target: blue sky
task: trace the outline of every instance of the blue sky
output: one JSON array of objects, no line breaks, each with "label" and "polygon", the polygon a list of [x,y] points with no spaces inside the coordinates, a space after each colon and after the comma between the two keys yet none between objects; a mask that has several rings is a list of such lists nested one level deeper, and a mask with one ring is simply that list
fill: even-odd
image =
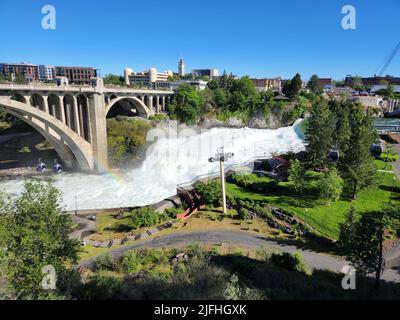
[{"label": "blue sky", "polygon": [[[103,75],[110,72],[121,74],[126,65],[139,72],[153,66],[162,71],[169,69],[176,71],[178,59],[183,56],[187,69],[213,67],[240,75],[249,75],[255,77],[270,77],[274,76],[291,77],[299,71],[305,79],[316,72],[320,77],[330,76],[339,80],[348,74],[373,75],[388,57],[400,38],[400,0],[394,0],[318,0],[287,0],[283,1],[257,0],[140,0],[121,1],[87,0],[83,1],[71,0],[0,0],[0,33],[2,43],[0,47],[0,61],[17,62],[24,61],[55,65],[93,66],[100,68]],[[47,4],[55,5],[57,25],[56,30],[43,30],[41,26],[41,7]],[[344,30],[341,26],[342,15],[341,10],[346,3],[356,7],[357,30]],[[386,72],[400,77],[400,51]]]}]

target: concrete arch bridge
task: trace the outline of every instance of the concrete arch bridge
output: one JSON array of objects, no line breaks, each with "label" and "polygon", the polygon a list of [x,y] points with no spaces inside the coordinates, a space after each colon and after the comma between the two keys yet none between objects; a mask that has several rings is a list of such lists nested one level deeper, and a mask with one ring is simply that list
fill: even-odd
[{"label": "concrete arch bridge", "polygon": [[161,90],[147,90],[113,87],[104,87],[100,78],[91,86],[61,86],[37,84],[26,85],[8,84],[0,84],[0,109],[24,121],[34,128],[46,139],[52,144],[65,166],[88,172],[101,172],[107,169],[107,143],[106,118],[117,115],[134,116],[145,118],[155,114],[164,113],[173,96],[173,91]]}]

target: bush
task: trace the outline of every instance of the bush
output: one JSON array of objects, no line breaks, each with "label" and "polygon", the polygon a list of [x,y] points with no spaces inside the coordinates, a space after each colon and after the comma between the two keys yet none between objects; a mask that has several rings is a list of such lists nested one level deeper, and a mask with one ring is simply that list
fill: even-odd
[{"label": "bush", "polygon": [[284,253],[272,253],[272,254],[269,261],[276,266],[291,271],[297,271],[307,273],[309,273],[308,267],[307,267],[301,254],[297,252],[292,254],[293,253],[282,252]]},{"label": "bush", "polygon": [[175,219],[177,215],[185,211],[185,209],[181,206],[177,206],[179,207],[174,207],[168,208],[164,210],[164,213],[167,217]]},{"label": "bush", "polygon": [[108,270],[112,271],[116,269],[116,264],[114,259],[110,253],[106,253],[101,255],[95,260],[94,265],[94,270],[98,271],[101,270]]},{"label": "bush", "polygon": [[320,198],[329,201],[338,201],[343,190],[344,181],[338,174],[336,169],[333,168],[328,172],[323,175],[318,182],[318,186],[317,186],[320,191]]},{"label": "bush", "polygon": [[197,182],[194,186],[196,190],[196,191],[203,199],[206,205],[220,206],[222,201],[221,188],[219,180],[214,180],[207,183],[201,182],[202,181]]},{"label": "bush", "polygon": [[398,160],[398,155],[396,154],[387,153],[383,152],[381,155],[381,159],[386,162],[394,162]]},{"label": "bush", "polygon": [[133,229],[138,229],[144,227],[150,227],[168,219],[170,217],[166,214],[162,214],[157,212],[153,209],[149,207],[143,207],[141,208],[133,209],[129,214],[129,219],[128,226],[132,228]]},{"label": "bush", "polygon": [[258,205],[255,205],[253,209],[254,211],[257,215],[258,216],[265,219],[266,218],[271,218],[272,216],[271,209],[268,207],[262,207]]},{"label": "bush", "polygon": [[243,207],[240,207],[238,210],[238,215],[239,219],[244,220],[250,219],[251,217],[249,210]]},{"label": "bush", "polygon": [[305,178],[306,174],[306,170],[304,166],[300,161],[296,159],[297,160],[291,160],[290,163],[289,175],[289,179],[293,184],[296,192],[302,192],[305,187],[306,183]]}]

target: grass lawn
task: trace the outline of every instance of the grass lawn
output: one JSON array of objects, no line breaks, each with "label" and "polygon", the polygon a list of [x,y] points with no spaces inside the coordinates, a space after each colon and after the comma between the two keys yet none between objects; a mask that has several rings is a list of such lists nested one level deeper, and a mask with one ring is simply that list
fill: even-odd
[{"label": "grass lawn", "polygon": [[[313,172],[308,174],[309,186],[302,194],[297,194],[292,186],[291,182],[280,182],[278,190],[268,193],[268,189],[264,192],[254,192],[240,187],[232,183],[227,183],[227,193],[239,199],[247,199],[261,201],[280,208],[297,215],[324,235],[337,239],[339,235],[339,225],[343,220],[345,214],[353,204],[359,213],[376,210],[380,210],[390,201],[399,203],[400,183],[396,176],[392,173],[386,172],[377,172],[382,179],[378,187],[366,189],[358,193],[357,199],[353,201],[344,198],[332,203],[328,205],[318,200],[318,191],[315,187],[318,173]],[[252,174],[251,180],[261,183],[271,181],[269,178],[259,178]],[[377,161],[378,169],[385,170],[389,169],[383,161]]]}]

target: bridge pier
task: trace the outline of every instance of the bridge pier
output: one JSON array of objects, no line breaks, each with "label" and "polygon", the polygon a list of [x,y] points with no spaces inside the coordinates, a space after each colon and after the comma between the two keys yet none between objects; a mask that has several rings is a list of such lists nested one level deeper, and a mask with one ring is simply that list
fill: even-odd
[{"label": "bridge pier", "polygon": [[103,94],[94,94],[89,97],[89,113],[90,123],[91,141],[93,153],[93,167],[94,171],[100,173],[106,171],[108,168],[108,159],[107,138],[106,117]]}]

